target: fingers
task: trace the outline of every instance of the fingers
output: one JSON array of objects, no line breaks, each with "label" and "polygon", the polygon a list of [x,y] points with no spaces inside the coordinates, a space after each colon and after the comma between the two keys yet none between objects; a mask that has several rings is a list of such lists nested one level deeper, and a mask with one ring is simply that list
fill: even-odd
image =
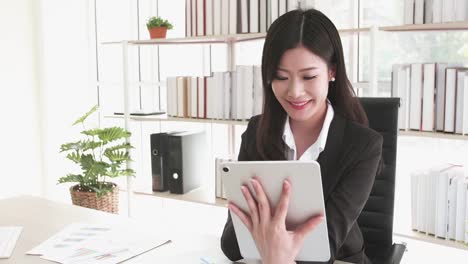
[{"label": "fingers", "polygon": [[255,191],[256,195],[260,221],[270,221],[271,217],[270,205],[267,197],[259,181],[258,181],[255,177],[251,179],[251,182]]},{"label": "fingers", "polygon": [[279,201],[275,210],[274,221],[275,221],[279,224],[285,226],[286,218],[288,210],[290,198],[291,189],[291,185],[289,181],[285,180],[283,183],[283,186],[281,195]]},{"label": "fingers", "polygon": [[252,231],[252,227],[253,227],[251,219],[248,214],[247,214],[234,204],[230,202],[228,204],[228,208],[235,214],[238,216],[241,221],[242,221],[249,231]]},{"label": "fingers", "polygon": [[256,226],[259,222],[259,216],[257,204],[249,190],[246,186],[242,186],[241,189],[250,211],[250,216],[253,226]]},{"label": "fingers", "polygon": [[296,228],[295,232],[294,232],[297,239],[302,240],[304,239],[306,235],[316,228],[317,225],[321,223],[324,219],[323,214],[321,214],[311,218],[301,225]]}]

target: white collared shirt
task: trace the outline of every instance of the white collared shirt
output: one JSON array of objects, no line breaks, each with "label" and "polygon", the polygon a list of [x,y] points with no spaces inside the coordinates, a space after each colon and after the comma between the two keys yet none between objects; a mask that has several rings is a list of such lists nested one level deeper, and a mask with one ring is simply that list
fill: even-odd
[{"label": "white collared shirt", "polygon": [[[330,126],[334,116],[334,111],[331,104],[327,99],[327,110],[323,125],[319,135],[317,139],[302,155],[299,160],[305,161],[312,160],[316,160],[321,152],[325,149],[325,146]],[[289,120],[289,116],[288,116],[285,123],[283,135],[283,139],[287,147],[286,152],[286,158],[289,160],[297,160],[297,150],[293,134],[290,127]]]}]

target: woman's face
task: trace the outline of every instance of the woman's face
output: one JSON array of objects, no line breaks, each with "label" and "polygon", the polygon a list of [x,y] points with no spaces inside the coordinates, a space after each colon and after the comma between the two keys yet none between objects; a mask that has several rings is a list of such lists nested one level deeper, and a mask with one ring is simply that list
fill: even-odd
[{"label": "woman's face", "polygon": [[326,107],[326,101],[328,92],[329,82],[334,75],[333,70],[329,69],[325,61],[304,47],[299,46],[285,52],[281,58],[276,75],[272,83],[273,93],[284,109],[292,121],[299,121],[297,122],[312,120],[325,111]]}]

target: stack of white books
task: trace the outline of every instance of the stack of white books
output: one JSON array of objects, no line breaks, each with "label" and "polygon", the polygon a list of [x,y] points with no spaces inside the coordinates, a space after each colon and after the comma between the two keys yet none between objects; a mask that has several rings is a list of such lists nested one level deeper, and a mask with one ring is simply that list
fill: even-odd
[{"label": "stack of white books", "polygon": [[438,237],[468,243],[468,174],[466,170],[463,166],[454,164],[443,164],[424,171],[415,172],[411,176],[411,199],[412,229],[418,231]]},{"label": "stack of white books", "polygon": [[404,24],[423,24],[440,23],[453,22],[468,21],[468,0],[404,0]]},{"label": "stack of white books", "polygon": [[414,63],[410,64],[395,64],[392,68],[392,96],[401,98],[401,103],[399,111],[399,128],[403,130],[434,131],[438,131],[461,134],[468,134],[468,88],[468,68],[457,67],[457,64],[437,63]]},{"label": "stack of white books", "polygon": [[167,115],[173,117],[236,120],[248,120],[253,116],[261,113],[263,104],[263,89],[260,66],[251,66],[238,65],[235,72],[214,72],[211,76],[197,77],[191,76],[167,77]]},{"label": "stack of white books", "polygon": [[245,33],[265,33],[271,24],[280,16],[288,11],[296,9],[300,6],[304,8],[309,8],[314,7],[315,0],[285,0],[279,1],[259,0],[255,1],[245,0],[185,0],[185,7],[186,37],[199,36],[214,36]]}]

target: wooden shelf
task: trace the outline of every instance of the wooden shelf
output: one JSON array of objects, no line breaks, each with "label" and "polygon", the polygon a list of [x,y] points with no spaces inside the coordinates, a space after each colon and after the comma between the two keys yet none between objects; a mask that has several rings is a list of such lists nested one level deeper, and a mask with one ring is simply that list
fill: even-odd
[{"label": "wooden shelf", "polygon": [[[127,40],[127,44],[136,46],[147,45],[170,45],[193,44],[208,44],[241,42],[264,39],[267,33],[245,33],[243,34],[237,34],[217,36],[202,36],[192,37],[172,38],[158,39],[136,40]],[[392,32],[403,31],[421,31],[454,30],[468,30],[468,21],[463,22],[457,22],[433,24],[417,24],[394,26],[386,26],[377,28],[382,31],[388,31]],[[369,32],[371,27],[365,27],[363,28],[356,28],[338,29],[339,33],[348,33]],[[101,43],[104,45],[124,44],[124,41],[110,41]]]},{"label": "wooden shelf", "polygon": [[399,136],[408,136],[423,137],[440,138],[453,139],[468,140],[468,136],[459,134],[448,133],[440,132],[432,132],[412,131],[406,131],[400,130],[399,132]]},{"label": "wooden shelf", "polygon": [[[265,39],[266,33],[247,33],[243,34],[238,34],[218,36],[202,36],[182,38],[151,39],[145,40],[129,40],[127,41],[129,45],[159,45],[198,44],[211,44],[222,43],[239,42],[256,40]],[[122,44],[124,41],[115,41],[113,42],[103,42],[102,44],[106,45],[111,44]]]},{"label": "wooden shelf", "polygon": [[464,21],[466,22],[453,22],[449,23],[429,24],[414,24],[410,25],[392,26],[379,27],[379,30],[384,31],[394,31],[392,32],[401,31],[427,31],[450,30],[468,30],[468,21]]},{"label": "wooden shelf", "polygon": [[227,200],[219,198],[215,198],[213,194],[202,187],[191,191],[185,194],[173,194],[168,191],[164,192],[154,192],[150,189],[138,189],[134,190],[134,194],[153,196],[161,198],[172,199],[190,202],[203,204],[216,206],[221,207],[227,207]]},{"label": "wooden shelf", "polygon": [[[144,116],[136,116],[132,115],[131,114],[130,119],[136,121],[168,121],[185,122],[208,123],[223,124],[242,125],[246,125],[248,124],[248,120],[236,120],[214,119],[208,119],[192,118],[170,117],[166,115]],[[105,118],[117,118],[122,119],[125,117],[122,115],[107,115],[109,116],[105,116]]]},{"label": "wooden shelf", "polygon": [[338,29],[338,32],[341,33],[353,33],[364,32],[368,32],[370,31],[370,27],[366,27],[364,28],[356,28],[342,29]]}]

